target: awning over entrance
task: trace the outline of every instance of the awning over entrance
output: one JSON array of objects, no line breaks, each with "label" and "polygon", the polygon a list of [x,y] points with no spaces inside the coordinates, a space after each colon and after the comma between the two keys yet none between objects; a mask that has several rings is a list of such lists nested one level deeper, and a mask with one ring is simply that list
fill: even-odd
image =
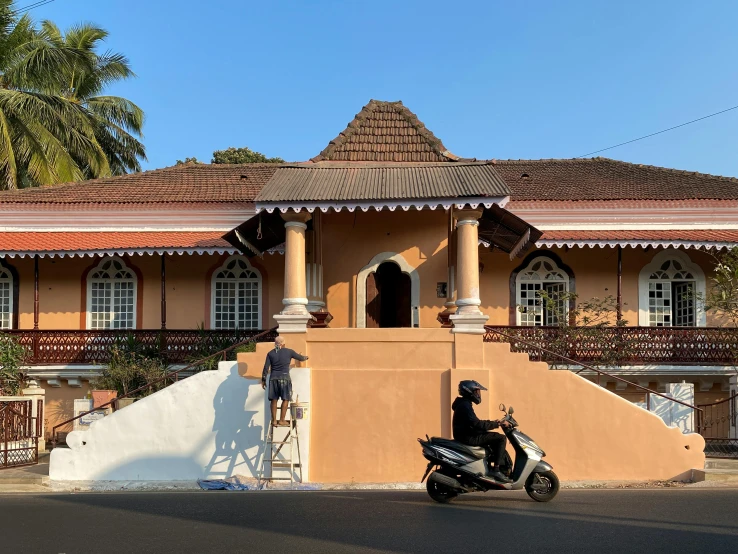
[{"label": "awning over entrance", "polygon": [[453,205],[489,206],[506,203],[509,196],[509,190],[490,162],[400,163],[339,162],[320,162],[280,166],[256,198],[257,211],[280,212],[306,210],[310,212],[336,210],[395,210],[449,208]]},{"label": "awning over entrance", "polygon": [[238,249],[245,255],[249,257],[262,254],[284,243],[286,234],[284,223],[279,211],[272,213],[262,212],[254,216],[222,237],[226,241]]},{"label": "awning over entrance", "polygon": [[542,236],[542,232],[507,210],[495,205],[489,208],[485,208],[479,222],[479,240],[493,248],[497,248],[510,255],[511,259],[521,255]]}]

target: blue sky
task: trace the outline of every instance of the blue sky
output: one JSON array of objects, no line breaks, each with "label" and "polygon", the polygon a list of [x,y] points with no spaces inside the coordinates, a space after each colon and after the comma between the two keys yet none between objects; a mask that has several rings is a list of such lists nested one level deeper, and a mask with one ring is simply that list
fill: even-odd
[{"label": "blue sky", "polygon": [[[212,151],[230,146],[244,146],[292,161],[311,158],[339,133],[369,99],[401,100],[457,155],[482,158],[570,158],[644,135],[738,104],[738,2],[730,1],[497,1],[324,1],[58,0],[30,12],[37,19],[52,19],[63,27],[86,20],[109,29],[108,48],[127,54],[139,78],[111,88],[111,93],[125,95],[146,111],[145,143],[150,157],[144,168],[163,167],[189,155],[209,162]],[[633,162],[738,176],[738,115],[735,111],[600,155]]]}]

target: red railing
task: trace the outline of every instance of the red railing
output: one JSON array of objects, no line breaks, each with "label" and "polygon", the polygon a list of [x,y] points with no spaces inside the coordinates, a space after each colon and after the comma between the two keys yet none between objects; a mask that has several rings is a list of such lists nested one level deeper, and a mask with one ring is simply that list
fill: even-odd
[{"label": "red railing", "polygon": [[637,390],[644,393],[646,397],[647,409],[651,411],[651,396],[654,395],[690,409],[691,413],[692,428],[700,429],[694,425],[700,420],[702,409],[635,383],[597,368],[548,349],[541,345],[523,340],[513,334],[508,333],[508,328],[485,327],[485,333],[484,338],[485,342],[502,342],[516,345],[516,352],[523,352],[528,353],[530,359],[552,363],[578,368],[575,372],[578,376],[584,372],[594,372],[596,383],[600,385],[602,376],[631,386]]},{"label": "red railing", "polygon": [[143,391],[157,391],[179,380],[179,374],[190,372],[200,367],[207,366],[209,361],[227,360],[229,354],[237,348],[248,344],[273,340],[276,335],[276,328],[260,332],[256,334],[211,354],[203,357],[185,366],[169,372],[164,376],[101,405],[77,415],[54,426],[52,430],[52,447],[56,446],[58,439],[58,430],[93,412],[110,407],[116,408],[120,399],[127,398],[134,398]]},{"label": "red railing", "polygon": [[555,357],[545,353],[542,348],[557,355],[566,357],[577,363],[599,363],[605,360],[607,365],[628,364],[732,365],[738,364],[738,328],[628,327],[608,327],[604,328],[580,327],[551,327],[487,326],[484,340],[490,342],[507,342],[511,344],[512,351],[526,353],[534,360],[556,363]]},{"label": "red railing", "polygon": [[110,361],[111,351],[116,346],[150,355],[156,354],[170,364],[186,363],[197,357],[204,357],[211,353],[217,352],[234,343],[260,336],[265,341],[273,340],[275,333],[267,334],[262,330],[195,330],[20,330],[2,331],[15,337],[29,351],[28,365],[64,364],[104,364]]},{"label": "red railing", "polygon": [[0,396],[0,469],[30,465],[38,463],[38,441],[41,433],[43,418],[43,400],[37,400],[37,417],[32,416],[33,406],[33,399],[22,399],[4,400]]}]

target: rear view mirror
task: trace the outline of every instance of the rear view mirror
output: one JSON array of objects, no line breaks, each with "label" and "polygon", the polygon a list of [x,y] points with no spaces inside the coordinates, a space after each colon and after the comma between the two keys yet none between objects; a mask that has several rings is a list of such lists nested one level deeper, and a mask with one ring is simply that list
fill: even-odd
[{"label": "rear view mirror", "polygon": [[514,410],[512,406],[509,409],[508,413],[511,415],[514,413]]},{"label": "rear view mirror", "polygon": [[504,404],[500,404],[499,407],[500,410],[504,412],[506,411],[506,408]]}]

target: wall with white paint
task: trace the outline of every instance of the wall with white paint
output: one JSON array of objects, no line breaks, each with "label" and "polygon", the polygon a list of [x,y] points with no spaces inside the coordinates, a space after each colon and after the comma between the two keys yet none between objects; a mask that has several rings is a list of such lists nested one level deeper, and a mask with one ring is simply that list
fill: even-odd
[{"label": "wall with white paint", "polygon": [[[218,370],[203,372],[178,382],[111,415],[93,423],[87,431],[70,433],[67,437],[68,449],[56,448],[51,452],[49,476],[53,480],[124,480],[128,481],[216,479],[234,476],[257,477],[264,451],[265,422],[269,421],[268,401],[259,381],[240,377],[236,362],[221,362]],[[310,400],[310,368],[292,368],[291,373],[293,384],[293,397],[299,396],[302,403]],[[307,482],[309,453],[309,419],[298,422],[303,468],[303,480]]]}]

